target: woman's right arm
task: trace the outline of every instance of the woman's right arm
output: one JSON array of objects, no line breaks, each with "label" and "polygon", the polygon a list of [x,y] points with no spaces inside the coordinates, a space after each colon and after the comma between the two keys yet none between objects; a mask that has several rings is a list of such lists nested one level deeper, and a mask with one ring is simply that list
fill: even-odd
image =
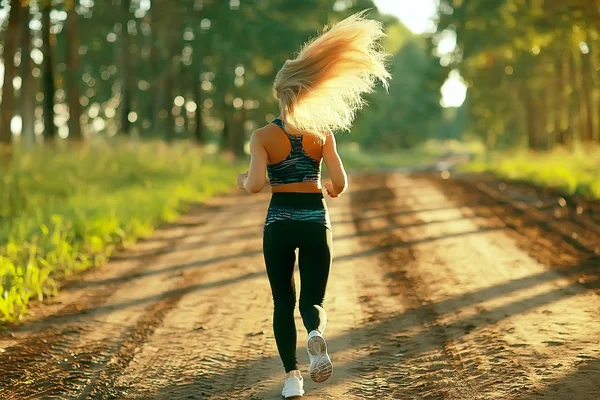
[{"label": "woman's right arm", "polygon": [[325,183],[325,187],[331,197],[337,197],[347,189],[348,183],[347,175],[340,157],[338,153],[334,134],[330,132],[323,147],[323,159],[327,168],[331,183]]}]

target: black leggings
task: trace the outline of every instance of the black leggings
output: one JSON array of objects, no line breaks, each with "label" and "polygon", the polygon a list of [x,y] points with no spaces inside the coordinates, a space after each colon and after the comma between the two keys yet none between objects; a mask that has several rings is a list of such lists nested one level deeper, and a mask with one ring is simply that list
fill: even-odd
[{"label": "black leggings", "polygon": [[298,260],[301,282],[299,306],[305,329],[309,332],[313,330],[324,331],[327,321],[326,314],[322,307],[332,258],[331,248],[332,236],[330,229],[322,224],[310,221],[285,220],[272,223],[265,227],[263,241],[264,258],[274,300],[274,310],[273,327],[278,350],[286,372],[298,369],[296,354],[297,337],[294,316],[296,296],[293,271],[296,259],[295,249],[298,249]]}]

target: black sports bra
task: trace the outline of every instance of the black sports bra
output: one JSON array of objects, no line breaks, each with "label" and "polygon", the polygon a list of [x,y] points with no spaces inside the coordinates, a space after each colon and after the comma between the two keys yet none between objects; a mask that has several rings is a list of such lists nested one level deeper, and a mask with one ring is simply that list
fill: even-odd
[{"label": "black sports bra", "polygon": [[277,125],[282,129],[289,139],[291,143],[291,150],[289,155],[283,160],[277,163],[267,165],[267,171],[271,186],[276,186],[293,183],[310,182],[319,182],[321,174],[321,161],[311,157],[304,151],[302,143],[303,135],[290,135],[285,131],[282,119],[276,119],[272,122]]}]

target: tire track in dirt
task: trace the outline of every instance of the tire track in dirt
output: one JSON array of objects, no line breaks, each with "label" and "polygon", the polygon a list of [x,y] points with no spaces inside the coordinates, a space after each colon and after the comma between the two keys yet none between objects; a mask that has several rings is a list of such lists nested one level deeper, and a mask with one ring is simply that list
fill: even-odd
[{"label": "tire track in dirt", "polygon": [[[383,340],[376,351],[372,353],[366,367],[358,367],[370,384],[367,390],[374,399],[400,392],[406,398],[441,398],[447,396],[464,399],[477,399],[481,398],[466,380],[455,364],[451,353],[445,346],[447,339],[443,328],[438,323],[434,309],[425,306],[424,299],[425,293],[419,293],[416,281],[406,271],[419,268],[419,253],[410,245],[411,239],[404,227],[421,225],[412,213],[386,218],[372,218],[371,210],[382,208],[377,206],[380,201],[394,204],[388,211],[391,215],[409,207],[398,197],[390,175],[363,176],[373,187],[351,193],[354,221],[359,234],[370,247],[381,250],[379,266],[390,296],[371,297],[367,305],[371,321],[381,321],[383,311],[392,315],[398,311],[398,301],[406,311],[397,323],[389,325],[385,332],[378,332]],[[407,373],[400,373],[400,377],[390,379],[403,363],[397,360],[411,361]],[[408,327],[404,322],[409,314],[412,321]],[[369,379],[369,369],[374,369],[374,378]],[[363,385],[354,392],[358,394],[366,389]]]},{"label": "tire track in dirt", "polygon": [[534,194],[517,192],[505,193],[506,185],[499,183],[500,188],[494,188],[487,182],[472,182],[462,179],[452,180],[428,179],[453,200],[471,207],[461,209],[462,214],[473,219],[480,227],[496,224],[504,227],[505,234],[512,239],[515,246],[545,267],[546,271],[509,283],[521,289],[554,283],[555,290],[534,297],[529,301],[539,307],[538,320],[525,316],[515,321],[514,325],[508,332],[512,341],[511,346],[520,348],[521,352],[530,355],[531,373],[539,378],[538,384],[519,397],[528,400],[546,398],[561,399],[565,398],[596,399],[600,392],[600,366],[597,362],[599,358],[600,333],[598,300],[600,293],[600,260],[597,247],[600,243],[600,235],[594,230],[586,230],[586,225],[577,220],[579,213],[575,210],[564,210],[553,197],[543,192]]},{"label": "tire track in dirt", "polygon": [[[367,198],[380,198],[387,204],[399,203],[413,210],[413,217],[423,222],[403,219],[409,213],[389,207],[388,213],[362,217],[359,221],[379,221],[377,226],[367,226],[366,231],[382,235],[379,250],[384,258],[404,247],[410,246],[418,261],[417,265],[399,266],[392,259],[386,263],[393,274],[392,284],[409,278],[410,284],[404,286],[405,293],[413,289],[421,300],[423,310],[430,310],[434,329],[444,341],[444,351],[453,362],[457,373],[463,368],[465,380],[486,398],[510,399],[539,391],[547,383],[569,368],[568,362],[577,362],[579,357],[589,357],[598,351],[592,346],[598,342],[597,298],[590,289],[597,288],[597,276],[588,283],[575,283],[590,266],[580,265],[565,274],[558,273],[537,262],[521,251],[507,236],[511,232],[498,220],[475,217],[464,204],[474,205],[473,200],[453,205],[444,194],[453,191],[448,187],[436,194],[430,181],[395,177],[398,201],[390,201],[390,194],[366,193]],[[575,391],[585,398],[593,398],[593,388],[600,380],[598,376]],[[467,398],[465,393],[458,395],[435,389],[426,395],[437,398]],[[408,358],[413,379],[422,380],[427,386],[436,381],[419,376],[415,360]],[[558,345],[567,353],[561,358],[552,354]],[[396,367],[401,368],[401,363],[390,361],[388,377]],[[386,243],[395,235],[400,237],[400,243]],[[586,254],[576,250],[572,257],[585,258]],[[397,328],[406,330],[409,321],[405,319]],[[575,328],[563,329],[572,317]],[[391,393],[386,387],[378,393]],[[415,398],[429,398],[423,393]],[[543,238],[547,236],[545,232],[536,236]],[[372,234],[368,239],[377,242]],[[405,387],[401,395],[408,395]],[[401,336],[395,345],[401,345]],[[385,351],[392,351],[392,344]],[[394,224],[403,227],[396,230]]]}]

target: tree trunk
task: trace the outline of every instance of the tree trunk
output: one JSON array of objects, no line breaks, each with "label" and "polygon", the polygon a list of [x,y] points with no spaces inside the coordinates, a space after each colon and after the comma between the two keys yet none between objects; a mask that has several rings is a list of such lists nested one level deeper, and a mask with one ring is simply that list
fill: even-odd
[{"label": "tree trunk", "polygon": [[169,68],[166,72],[164,79],[164,105],[167,111],[166,123],[164,124],[165,132],[165,137],[167,141],[171,141],[174,137],[174,131],[173,104],[173,75],[172,68]]},{"label": "tree trunk", "polygon": [[230,150],[231,148],[230,139],[231,121],[229,115],[227,115],[227,110],[224,110],[223,127],[221,138],[220,145],[221,150]]},{"label": "tree trunk", "polygon": [[570,105],[569,109],[570,123],[572,130],[572,135],[574,140],[583,140],[582,133],[583,126],[581,126],[581,89],[579,83],[579,72],[577,59],[571,54],[569,67],[570,69],[570,87],[571,91],[570,96]]},{"label": "tree trunk", "polygon": [[571,90],[569,86],[569,54],[561,56],[558,63],[559,76],[559,107],[557,111],[559,118],[557,142],[562,145],[566,145],[570,143],[572,139],[572,133],[569,118],[569,114],[570,94]]},{"label": "tree trunk", "polygon": [[587,108],[589,92],[590,88],[586,88],[584,84],[585,70],[587,61],[583,54],[579,51],[574,51],[572,59],[572,71],[573,89],[575,97],[574,114],[573,116],[578,126],[579,139],[583,142],[587,142],[591,140],[592,136],[592,129]]},{"label": "tree trunk", "polygon": [[552,114],[554,118],[553,125],[554,140],[554,144],[562,144],[563,138],[561,132],[561,123],[562,109],[564,106],[563,94],[563,90],[561,76],[561,58],[557,57],[555,65],[555,75],[553,88],[552,92],[553,104],[553,110]]},{"label": "tree trunk", "polygon": [[34,129],[35,117],[35,96],[37,80],[32,76],[33,62],[31,55],[32,44],[31,37],[31,31],[29,28],[30,15],[29,14],[29,6],[25,5],[22,9],[24,17],[24,22],[22,26],[21,50],[22,54],[21,69],[22,84],[21,91],[21,96],[22,134],[22,138],[25,148],[28,149],[32,147],[35,141],[35,133]]},{"label": "tree trunk", "polygon": [[528,145],[528,149],[536,151],[541,149],[540,114],[540,108],[538,103],[535,98],[535,95],[526,87],[523,91],[523,102],[525,106],[525,118],[527,133]]},{"label": "tree trunk", "polygon": [[244,148],[245,140],[244,125],[246,114],[245,116],[246,112],[243,108],[242,110],[236,110],[234,113],[232,128],[233,128],[230,133],[231,148],[236,158],[240,158],[245,155]]},{"label": "tree trunk", "polygon": [[79,45],[78,40],[79,31],[78,26],[78,20],[79,16],[76,12],[76,7],[79,1],[73,1],[67,14],[67,18],[65,24],[68,44],[67,45],[67,74],[66,78],[67,90],[67,96],[69,112],[69,119],[68,123],[70,140],[80,141],[82,139],[81,122],[82,108],[79,99],[79,70],[80,62],[78,50]]},{"label": "tree trunk", "polygon": [[22,9],[18,0],[12,0],[11,3],[10,13],[3,51],[3,60],[5,69],[4,74],[4,81],[2,91],[2,97],[0,123],[0,145],[10,145],[12,142],[11,122],[15,112],[15,93],[13,85],[13,80],[16,74],[16,68],[14,62],[15,53],[19,43],[19,32],[20,30]]},{"label": "tree trunk", "polygon": [[200,75],[196,73],[195,84],[195,102],[197,106],[195,113],[195,119],[196,123],[195,130],[194,134],[196,142],[200,145],[205,144],[205,140],[204,125],[202,114],[202,93]]},{"label": "tree trunk", "polygon": [[590,48],[590,52],[583,60],[583,86],[585,98],[586,116],[587,117],[586,124],[588,132],[591,140],[599,141],[600,131],[597,108],[597,103],[594,91],[594,58],[596,54],[596,44],[591,41],[587,41]]},{"label": "tree trunk", "polygon": [[122,23],[121,42],[121,51],[120,55],[121,61],[121,132],[129,135],[131,126],[129,119],[129,115],[131,111],[131,91],[129,54],[130,38],[127,25],[129,20],[130,0],[122,0],[121,4],[122,4],[124,16]]},{"label": "tree trunk", "polygon": [[43,106],[44,136],[52,141],[56,136],[56,128],[54,122],[54,98],[55,92],[54,73],[52,48],[50,28],[51,20],[50,22],[51,0],[44,0],[41,5],[42,17],[42,37],[43,41],[42,50],[44,57],[44,64],[42,80],[44,97]]},{"label": "tree trunk", "polygon": [[[152,29],[151,39],[150,61],[151,67],[150,91],[149,94],[150,98],[149,103],[149,118],[151,122],[149,129],[148,129],[153,136],[157,135],[162,125],[162,122],[160,118],[160,112],[162,108],[162,99],[164,98],[163,91],[162,79],[159,75],[159,67],[160,59],[158,50],[156,46],[157,35],[155,33]],[[153,19],[148,21],[151,23]]]}]

